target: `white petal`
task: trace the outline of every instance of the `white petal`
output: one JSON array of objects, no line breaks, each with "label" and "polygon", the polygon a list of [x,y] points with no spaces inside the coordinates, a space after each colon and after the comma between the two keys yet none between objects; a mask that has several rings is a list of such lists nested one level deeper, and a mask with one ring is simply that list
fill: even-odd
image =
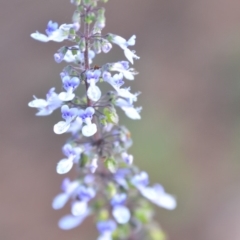
[{"label": "white petal", "polygon": [[50,115],[53,111],[53,109],[48,108],[44,108],[40,110],[38,110],[40,111],[36,113],[36,116],[45,116]]},{"label": "white petal", "polygon": [[74,100],[72,99],[76,96],[75,95],[74,93],[62,92],[60,94],[59,92],[58,98],[62,101],[69,101]]},{"label": "white petal", "polygon": [[90,99],[90,100],[94,101],[98,101],[99,100],[101,96],[101,92],[98,86],[94,85],[91,86],[91,84],[88,89],[87,94]]},{"label": "white petal", "polygon": [[135,42],[136,36],[137,35],[133,35],[127,42],[127,44],[131,46],[135,45],[135,44],[136,40]]},{"label": "white petal", "polygon": [[130,62],[133,64],[133,58],[137,59],[141,58],[139,57],[132,51],[127,48],[124,48],[124,52],[125,56],[129,61]]},{"label": "white petal", "polygon": [[124,71],[122,72],[125,78],[129,80],[134,80],[134,75],[129,71]]},{"label": "white petal", "polygon": [[74,216],[78,216],[85,215],[87,211],[88,207],[86,202],[82,201],[77,201],[75,202],[74,202],[72,206],[71,211]]},{"label": "white petal", "polygon": [[85,125],[82,129],[82,134],[87,137],[93,136],[97,131],[97,129],[96,124],[92,124],[90,125]]},{"label": "white petal", "polygon": [[90,213],[85,213],[87,214],[76,217],[71,215],[67,215],[61,218],[58,223],[59,228],[61,228],[63,230],[69,230],[74,228],[80,225],[89,214]]},{"label": "white petal", "polygon": [[61,42],[68,38],[68,33],[63,31],[64,30],[58,29],[55,31],[48,37],[50,41],[51,40],[57,42]]},{"label": "white petal", "polygon": [[171,195],[167,193],[163,192],[165,191],[160,192],[155,189],[152,187],[143,187],[139,189],[142,195],[155,204],[161,207],[165,208],[169,210],[172,210],[176,208],[176,202],[175,198]]},{"label": "white petal", "polygon": [[28,104],[29,107],[38,108],[42,108],[47,106],[48,104],[48,102],[46,100],[42,99],[35,99],[30,102]]},{"label": "white petal", "polygon": [[127,40],[122,37],[117,35],[115,35],[112,40],[112,42],[118,45],[122,48],[125,46],[127,41],[125,41]]},{"label": "white petal", "polygon": [[141,117],[137,110],[133,107],[122,107],[122,109],[128,117],[134,120],[138,120],[142,118]]},{"label": "white petal", "polygon": [[112,212],[113,216],[118,223],[121,224],[125,224],[130,221],[131,216],[130,212],[128,208],[124,206],[118,206],[114,207]]},{"label": "white petal", "polygon": [[158,200],[154,202],[157,205],[161,207],[165,208],[169,210],[172,210],[176,208],[177,204],[175,198],[171,195],[166,193],[160,197],[159,198]]},{"label": "white petal", "polygon": [[98,240],[112,240],[112,233],[110,232],[104,232],[104,233],[100,235],[97,239]]},{"label": "white petal", "polygon": [[49,40],[49,38],[45,35],[38,32],[34,32],[36,33],[32,33],[30,36],[34,39],[42,42],[48,42]]},{"label": "white petal", "polygon": [[57,165],[56,170],[58,174],[64,174],[70,171],[73,165],[73,163],[72,159],[63,159],[59,161]]},{"label": "white petal", "polygon": [[59,134],[65,133],[69,128],[70,127],[70,123],[66,123],[65,121],[61,121],[59,122],[56,124],[55,124],[53,129],[54,131],[54,133]]},{"label": "white petal", "polygon": [[52,204],[52,208],[56,210],[60,209],[64,207],[69,198],[69,196],[65,193],[61,193],[57,195],[53,200]]}]

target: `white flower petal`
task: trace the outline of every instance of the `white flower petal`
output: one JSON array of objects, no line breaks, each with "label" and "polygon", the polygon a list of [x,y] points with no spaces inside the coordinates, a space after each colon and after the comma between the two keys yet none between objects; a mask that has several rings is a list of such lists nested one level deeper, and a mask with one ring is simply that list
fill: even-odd
[{"label": "white flower petal", "polygon": [[69,198],[69,197],[70,196],[65,193],[61,193],[57,195],[53,200],[52,204],[52,208],[56,210],[63,208],[67,202]]},{"label": "white flower petal", "polygon": [[58,122],[57,124],[55,124],[53,129],[54,131],[54,133],[59,134],[65,133],[69,128],[70,127],[70,123],[68,123],[64,121],[62,121]]},{"label": "white flower petal", "polygon": [[130,62],[133,64],[133,58],[138,59],[139,59],[141,58],[137,56],[134,52],[127,48],[124,48],[124,52],[125,56],[129,61]]},{"label": "white flower petal", "polygon": [[72,159],[63,159],[59,161],[57,165],[56,170],[58,174],[64,174],[70,171],[73,165],[73,163]]},{"label": "white flower petal", "polygon": [[134,76],[133,73],[127,70],[126,71],[122,71],[123,74],[126,79],[130,80],[134,80]]},{"label": "white flower petal", "polygon": [[31,101],[28,103],[29,108],[30,107],[35,108],[42,108],[47,106],[48,104],[48,102],[46,100],[42,99],[35,99]]},{"label": "white flower petal", "polygon": [[131,46],[135,45],[135,44],[136,40],[135,42],[136,36],[137,35],[133,35],[127,42],[128,45]]},{"label": "white flower petal", "polygon": [[154,203],[159,206],[165,208],[169,210],[172,210],[176,208],[177,204],[175,198],[171,195],[166,193],[163,195],[155,202]]},{"label": "white flower petal", "polygon": [[70,215],[67,215],[61,218],[58,223],[59,228],[63,230],[69,230],[74,228],[80,225],[89,214],[89,212],[88,212],[84,215],[78,216],[78,217]]},{"label": "white flower petal", "polygon": [[142,118],[141,117],[138,111],[133,107],[122,107],[122,109],[128,117],[134,120],[138,120]]},{"label": "white flower petal", "polygon": [[74,93],[62,92],[60,94],[59,92],[58,98],[62,101],[69,101],[74,100],[72,99],[76,96],[75,95]]},{"label": "white flower petal", "polygon": [[161,191],[159,191],[153,187],[141,187],[139,189],[142,195],[155,204],[161,207],[165,208],[169,210],[172,210],[176,208],[176,202],[175,198],[171,195],[167,193],[164,192],[164,190],[160,192]]},{"label": "white flower petal", "polygon": [[88,89],[87,94],[90,99],[90,100],[94,101],[98,101],[99,100],[101,96],[101,92],[98,86],[94,85],[90,85]]},{"label": "white flower petal", "polygon": [[85,215],[88,209],[87,203],[84,201],[76,201],[72,204],[71,213],[75,216],[80,216]]},{"label": "white flower petal", "polygon": [[42,108],[44,109],[40,109],[39,112],[36,113],[36,116],[45,116],[50,115],[53,111],[53,109],[47,108]]},{"label": "white flower petal", "polygon": [[89,124],[91,125],[87,125],[83,126],[82,130],[82,134],[87,137],[93,136],[97,131],[97,127],[96,124]]},{"label": "white flower petal", "polygon": [[131,216],[130,212],[128,208],[124,206],[117,206],[113,208],[112,212],[113,216],[118,223],[121,224],[125,224],[130,221]]},{"label": "white flower petal", "polygon": [[42,42],[48,42],[49,40],[49,38],[45,35],[38,32],[34,32],[36,33],[32,33],[30,36],[34,39]]}]

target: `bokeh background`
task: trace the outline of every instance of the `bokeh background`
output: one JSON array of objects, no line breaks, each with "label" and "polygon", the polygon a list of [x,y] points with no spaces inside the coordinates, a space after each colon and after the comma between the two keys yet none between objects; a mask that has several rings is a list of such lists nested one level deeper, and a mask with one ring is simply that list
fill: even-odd
[{"label": "bokeh background", "polygon": [[[175,195],[178,201],[178,208],[172,212],[161,209],[156,209],[158,220],[168,234],[170,240],[240,240],[240,232],[240,109],[240,2],[236,0],[120,0],[111,0],[106,6],[107,26],[105,32],[113,32],[128,38],[133,34],[137,34],[136,52],[142,58],[134,65],[140,74],[132,85],[133,90],[142,92],[139,98],[139,105],[143,105],[142,121],[132,121],[123,116],[121,122],[131,128],[134,144],[130,151],[135,157],[135,163],[150,173],[152,182],[160,182],[165,186],[167,191]],[[31,39],[29,35],[36,30],[43,32],[49,19],[63,23],[69,23],[74,7],[68,0],[50,0],[46,1],[14,0],[0,2],[0,74],[1,78],[0,93],[0,240],[7,240],[92,240],[97,236],[90,218],[81,227],[69,232],[60,231],[57,227],[57,220],[70,209],[57,212],[51,209],[51,201],[59,191],[62,178],[55,173],[56,163],[62,158],[61,147],[64,143],[66,136],[55,136],[51,127],[60,119],[60,114],[56,113],[49,117],[40,118],[34,117],[35,111],[26,107],[33,94],[43,98],[50,87],[55,86],[60,90],[59,72],[65,64],[54,64],[53,55],[62,44],[52,43],[44,44]],[[95,64],[100,64],[105,61],[124,60],[124,54],[117,48],[110,53],[97,58]]]}]

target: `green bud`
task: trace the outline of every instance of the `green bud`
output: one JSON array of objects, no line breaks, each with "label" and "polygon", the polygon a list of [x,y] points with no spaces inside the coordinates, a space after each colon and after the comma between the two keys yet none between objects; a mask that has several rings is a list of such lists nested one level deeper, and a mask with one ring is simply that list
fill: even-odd
[{"label": "green bud", "polygon": [[95,40],[93,44],[94,52],[97,54],[101,53],[101,42],[99,40]]},{"label": "green bud", "polygon": [[72,22],[75,23],[80,23],[80,12],[77,10],[75,10],[73,15],[72,18]]},{"label": "green bud", "polygon": [[107,209],[103,209],[99,212],[98,216],[98,220],[101,221],[107,220],[109,217],[109,213]]},{"label": "green bud", "polygon": [[128,239],[129,237],[130,232],[131,230],[129,224],[125,224],[123,225],[119,225],[117,229],[113,232],[112,237],[115,240],[124,239]]},{"label": "green bud", "polygon": [[119,118],[115,108],[114,107],[110,108],[107,108],[107,107],[103,109],[103,112],[106,118],[107,123],[118,124],[119,120]]},{"label": "green bud", "polygon": [[90,13],[86,16],[85,17],[85,21],[87,24],[91,24],[94,20],[95,22],[95,15],[92,11],[92,13]]},{"label": "green bud", "polygon": [[71,28],[69,31],[69,39],[73,40],[74,38],[75,40],[76,33],[74,28]]},{"label": "green bud", "polygon": [[115,173],[117,169],[117,165],[116,161],[112,158],[107,158],[104,162],[104,163],[106,167],[111,173]]},{"label": "green bud", "polygon": [[83,5],[79,5],[77,8],[77,10],[81,13],[85,12],[84,11],[84,6]]},{"label": "green bud", "polygon": [[78,50],[74,49],[72,50],[71,51],[74,56],[78,54]]},{"label": "green bud", "polygon": [[86,43],[85,38],[81,38],[79,43],[79,47],[81,52],[84,52],[86,48]]},{"label": "green bud", "polygon": [[81,168],[85,167],[89,160],[88,156],[86,154],[82,153],[81,152],[80,162],[79,160],[79,165]]},{"label": "green bud", "polygon": [[107,188],[107,192],[109,197],[112,198],[117,192],[117,191],[116,187],[114,183],[110,182],[109,184],[108,182]]},{"label": "green bud", "polygon": [[96,201],[93,203],[93,206],[94,210],[99,211],[104,207],[104,203],[103,199],[100,199]]}]

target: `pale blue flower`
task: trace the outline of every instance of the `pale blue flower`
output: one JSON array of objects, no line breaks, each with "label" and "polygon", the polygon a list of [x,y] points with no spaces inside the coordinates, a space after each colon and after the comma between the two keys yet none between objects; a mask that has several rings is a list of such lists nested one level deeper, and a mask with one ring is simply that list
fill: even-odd
[{"label": "pale blue flower", "polygon": [[89,86],[87,92],[87,96],[93,101],[97,101],[99,100],[101,96],[101,92],[98,86],[96,86],[96,84],[99,80],[101,73],[101,71],[97,70],[93,71],[87,71],[86,75],[87,81],[89,84]]},{"label": "pale blue flower", "polygon": [[124,50],[125,57],[133,64],[133,58],[138,59],[140,58],[132,51],[127,48],[130,46],[131,46],[135,45],[135,41],[136,37],[134,34],[127,42],[127,40],[120,36],[112,34],[109,34],[110,38],[110,42],[111,41],[115,44],[116,44],[121,48]]},{"label": "pale blue flower", "polygon": [[[67,62],[73,62],[77,64],[80,62],[83,63],[84,61],[84,53],[82,52],[80,52],[79,47],[78,45],[73,45],[75,46],[69,47],[69,48],[64,56],[63,60]],[[95,51],[89,50],[88,55],[89,60],[89,64],[92,64],[92,62],[96,54],[93,52]],[[73,54],[72,49],[77,50],[77,54],[75,55]]]},{"label": "pale blue flower", "polygon": [[118,61],[120,62],[113,63],[109,65],[109,71],[116,71],[123,74],[124,77],[129,80],[134,80],[135,77],[134,76],[138,74],[133,68],[129,68],[129,62],[125,61]]},{"label": "pale blue flower", "polygon": [[67,92],[62,92],[58,95],[60,100],[65,101],[72,101],[75,96],[76,95],[72,92],[79,86],[80,82],[80,81],[78,77],[72,77],[72,78],[69,76],[64,76],[62,79],[63,87],[66,91]]},{"label": "pale blue flower", "polygon": [[152,187],[149,187],[139,186],[139,190],[143,196],[155,204],[166,209],[171,210],[175,209],[177,204],[175,198],[171,195],[165,192],[164,188],[161,185],[157,184]]},{"label": "pale blue flower", "polygon": [[64,155],[68,158],[65,158],[59,161],[57,165],[56,170],[58,174],[64,174],[68,172],[72,169],[74,163],[77,163],[79,160],[81,152],[82,154],[83,149],[79,147],[77,147],[73,148],[70,144],[65,144],[63,147],[63,151]]},{"label": "pale blue flower", "polygon": [[130,211],[126,206],[118,205],[114,207],[113,206],[112,213],[112,214],[117,223],[121,224],[125,224],[128,223],[131,217],[131,215]]},{"label": "pale blue flower", "polygon": [[84,187],[86,186],[81,185],[78,190],[78,195],[81,200],[84,201],[88,202],[89,201],[95,197],[96,193],[96,192],[93,188],[89,187]]},{"label": "pale blue flower", "polygon": [[131,183],[137,188],[144,187],[148,185],[149,183],[149,178],[147,173],[143,171],[133,177],[131,180]]},{"label": "pale blue flower", "polygon": [[[131,98],[125,99],[119,98],[115,101],[115,105],[121,108],[125,113],[128,117],[134,120],[138,120],[142,118],[141,117],[140,114],[139,114],[142,108],[141,107],[135,108],[132,103],[132,101],[135,99]],[[126,94],[125,94],[121,96],[126,96]]]},{"label": "pale blue flower", "polygon": [[108,53],[112,48],[112,44],[106,41],[102,44],[102,50],[104,53]]},{"label": "pale blue flower", "polygon": [[79,27],[77,24],[63,24],[58,28],[56,30],[56,25],[53,25],[56,23],[52,23],[46,28],[47,35],[37,32],[31,34],[30,36],[36,40],[43,42],[53,41],[57,42],[61,42],[69,38],[69,30],[72,28],[78,31]]},{"label": "pale blue flower", "polygon": [[93,136],[97,131],[97,127],[96,124],[91,121],[93,116],[95,112],[94,108],[90,107],[89,107],[84,110],[79,110],[79,117],[82,118],[83,122],[87,125],[84,125],[82,128],[82,134],[87,137]]},{"label": "pale blue flower", "polygon": [[67,202],[71,197],[71,196],[75,194],[79,186],[79,182],[77,181],[72,181],[72,182],[68,179],[64,179],[62,184],[62,188],[63,192],[59,194],[53,199],[52,204],[53,209],[57,210],[63,208]]},{"label": "pale blue flower", "polygon": [[97,229],[101,235],[107,233],[111,233],[116,230],[117,224],[114,222],[116,221],[110,220],[104,220],[106,221],[101,221],[97,222]]},{"label": "pale blue flower", "polygon": [[93,158],[89,166],[89,168],[91,173],[95,173],[95,172],[98,167],[98,159],[97,158]]},{"label": "pale blue flower", "polygon": [[122,158],[124,162],[130,165],[132,165],[133,161],[133,155],[128,154],[125,152],[124,151],[121,155]]},{"label": "pale blue flower", "polygon": [[62,116],[65,121],[61,121],[54,125],[54,132],[57,134],[61,134],[66,132],[70,127],[72,121],[76,118],[78,113],[78,109],[76,108],[69,108],[67,105],[63,105],[61,108]]},{"label": "pale blue flower", "polygon": [[48,36],[49,36],[55,31],[58,29],[58,23],[56,22],[54,22],[50,20],[47,25],[47,27],[45,31]]},{"label": "pale blue flower", "polygon": [[86,201],[80,201],[76,200],[78,201],[74,201],[71,206],[71,212],[73,216],[81,216],[86,215],[86,214],[88,211],[88,205]]},{"label": "pale blue flower", "polygon": [[124,193],[117,193],[119,194],[115,194],[111,200],[110,202],[112,206],[123,205],[125,204],[127,197],[128,196]]},{"label": "pale blue flower", "polygon": [[74,228],[79,226],[85,219],[86,217],[90,215],[90,211],[86,211],[84,214],[77,216],[70,215],[70,214],[63,217],[59,220],[58,225],[60,229],[65,230],[70,230]]},{"label": "pale blue flower", "polygon": [[34,96],[33,96],[35,99],[29,102],[28,105],[30,107],[39,109],[37,110],[39,111],[35,114],[38,116],[46,116],[51,114],[54,110],[58,108],[62,105],[62,101],[58,98],[58,94],[55,93],[55,88],[51,88],[47,94],[46,96],[46,100],[44,99],[39,99]]}]

